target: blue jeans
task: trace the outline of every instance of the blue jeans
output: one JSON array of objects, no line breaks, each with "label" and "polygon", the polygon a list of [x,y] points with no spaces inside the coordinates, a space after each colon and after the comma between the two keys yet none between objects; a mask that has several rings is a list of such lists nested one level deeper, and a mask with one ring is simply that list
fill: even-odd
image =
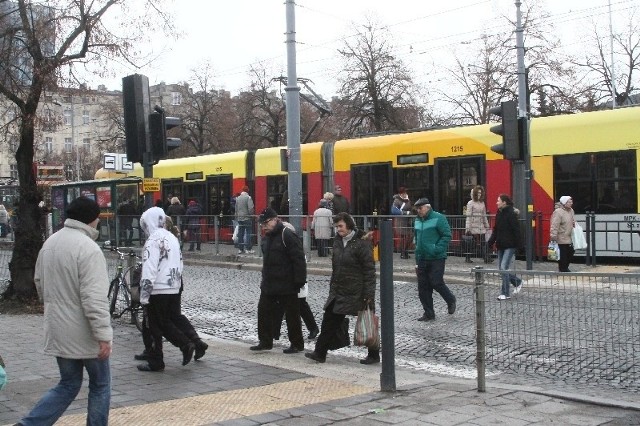
[{"label": "blue jeans", "polygon": [[435,260],[418,260],[416,270],[418,282],[418,290],[419,298],[424,310],[424,314],[430,318],[435,318],[435,313],[433,305],[433,291],[438,292],[448,305],[455,303],[456,299],[444,282],[443,278],[445,266],[445,259],[437,259]]},{"label": "blue jeans", "polygon": [[238,231],[238,249],[243,250],[243,249],[247,251],[251,250],[252,246],[252,236],[251,232],[252,224],[252,219],[246,220],[239,220],[238,223],[239,226]]},{"label": "blue jeans", "polygon": [[108,426],[111,388],[111,376],[109,359],[102,360],[96,359],[71,359],[56,357],[60,373],[60,382],[45,394],[26,417],[19,422],[25,426],[38,426],[53,425],[62,415],[74,400],[81,389],[83,378],[83,368],[87,370],[89,377],[89,387],[87,421],[87,426]]},{"label": "blue jeans", "polygon": [[[515,255],[516,249],[514,248],[508,248],[497,251],[498,259],[498,266],[499,270],[504,271],[508,271]],[[501,274],[502,283],[501,290],[501,294],[506,296],[510,295],[510,284],[513,280],[515,286],[519,279],[512,274],[506,272]]]}]

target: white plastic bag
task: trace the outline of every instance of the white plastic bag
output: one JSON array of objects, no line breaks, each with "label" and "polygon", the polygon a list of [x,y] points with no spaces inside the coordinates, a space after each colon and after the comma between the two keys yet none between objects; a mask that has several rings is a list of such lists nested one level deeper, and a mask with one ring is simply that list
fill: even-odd
[{"label": "white plastic bag", "polygon": [[234,227],[234,231],[233,234],[232,239],[235,245],[236,244],[238,243],[238,239],[239,225],[236,223]]},{"label": "white plastic bag", "polygon": [[548,252],[547,256],[548,260],[553,261],[558,261],[560,258],[560,252],[558,244],[554,241],[551,241],[548,246]]},{"label": "white plastic bag", "polygon": [[587,242],[582,228],[577,222],[572,231],[572,242],[575,250],[582,250],[587,248]]},{"label": "white plastic bag", "polygon": [[298,298],[304,298],[308,297],[308,285],[306,282],[305,285],[301,288],[300,289],[298,294]]}]

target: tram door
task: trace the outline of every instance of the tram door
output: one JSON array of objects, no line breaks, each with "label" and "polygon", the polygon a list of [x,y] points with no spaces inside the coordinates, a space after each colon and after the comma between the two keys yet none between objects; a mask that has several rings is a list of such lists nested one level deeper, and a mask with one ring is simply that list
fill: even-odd
[{"label": "tram door", "polygon": [[231,213],[230,207],[231,197],[231,175],[207,176],[207,193],[208,197],[207,204],[205,211],[207,215],[220,215],[229,216]]},{"label": "tram door", "polygon": [[391,214],[390,210],[393,194],[393,176],[391,163],[384,163],[380,164],[369,164],[352,166],[351,177],[351,209],[353,214],[358,215],[371,215],[375,212],[379,215],[387,215]]},{"label": "tram door", "polygon": [[435,178],[434,176],[435,190],[433,208],[448,215],[462,215],[467,202],[470,200],[470,192],[473,187],[484,182],[484,156],[474,156],[472,157],[461,157],[437,159],[435,162]]}]

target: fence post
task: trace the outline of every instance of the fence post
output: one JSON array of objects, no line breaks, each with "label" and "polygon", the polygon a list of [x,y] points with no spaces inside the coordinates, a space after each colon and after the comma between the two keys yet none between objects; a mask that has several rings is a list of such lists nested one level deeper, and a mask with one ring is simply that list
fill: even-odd
[{"label": "fence post", "polygon": [[485,319],[485,308],[484,283],[484,274],[481,266],[476,266],[474,269],[475,281],[474,294],[475,298],[476,322],[476,342],[477,350],[476,354],[477,376],[477,382],[478,392],[486,392],[486,383],[485,379],[486,363]]},{"label": "fence post", "polygon": [[223,224],[223,216],[222,211],[219,216],[214,216],[214,237],[215,255],[219,255],[220,253],[219,247],[220,239],[220,226],[222,222]]},{"label": "fence post", "polygon": [[393,278],[393,237],[392,220],[386,219],[381,221],[380,232],[381,232],[379,244],[380,264],[380,303],[382,324],[380,329],[382,348],[382,369],[380,377],[381,391],[388,391],[392,392],[396,391],[395,365],[394,297]]}]

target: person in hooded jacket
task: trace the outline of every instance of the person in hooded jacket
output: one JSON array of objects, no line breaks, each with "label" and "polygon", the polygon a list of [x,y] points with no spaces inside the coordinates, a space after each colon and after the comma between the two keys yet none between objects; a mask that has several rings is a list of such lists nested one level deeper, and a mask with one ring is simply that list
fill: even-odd
[{"label": "person in hooded jacket", "polygon": [[[491,247],[495,244],[497,248],[498,262],[499,271],[508,271],[515,256],[517,249],[521,247],[521,237],[517,211],[513,206],[513,202],[509,196],[505,194],[499,194],[496,204],[498,209],[492,234],[488,242],[488,246]],[[514,294],[516,294],[522,289],[522,280],[509,273],[505,272],[502,276],[501,294],[498,296],[498,300],[505,300],[510,299],[510,283],[514,285]]]},{"label": "person in hooded jacket", "polygon": [[183,264],[179,241],[169,230],[165,229],[166,216],[164,210],[158,207],[153,207],[143,213],[140,220],[142,228],[148,236],[143,249],[143,262],[140,286],[141,293],[140,302],[144,309],[148,328],[152,338],[151,346],[148,352],[147,363],[138,365],[138,371],[163,371],[165,366],[163,358],[162,339],[164,335],[170,342],[179,347],[183,355],[182,365],[188,364],[191,360],[197,347],[192,341],[173,321],[173,315],[180,310],[180,291],[182,284]]},{"label": "person in hooded jacket", "polygon": [[258,304],[258,344],[249,348],[254,351],[268,350],[272,349],[274,334],[274,319],[278,314],[278,304],[284,309],[290,346],[282,351],[287,355],[304,351],[304,342],[302,331],[300,308],[298,293],[305,284],[307,275],[306,262],[301,240],[291,228],[286,227],[273,208],[265,208],[259,216],[259,221],[265,232],[261,245],[263,256],[263,266],[260,287],[261,292]]},{"label": "person in hooded jacket", "polygon": [[[372,307],[375,303],[376,275],[372,244],[369,235],[356,228],[355,221],[347,212],[337,213],[333,220],[336,227],[336,236],[334,240],[332,260],[332,272],[328,297],[325,303],[320,335],[317,339],[314,351],[305,354],[306,357],[321,363],[325,362],[329,346],[347,315],[357,316],[358,311],[362,310],[368,305]],[[361,360],[361,364],[372,364],[380,362],[379,347],[368,347],[368,354],[366,358]]]},{"label": "person in hooded jacket", "polygon": [[560,256],[558,260],[558,264],[559,272],[570,272],[569,267],[573,257],[574,249],[572,239],[572,232],[575,225],[575,221],[574,212],[572,208],[573,204],[573,199],[569,196],[562,196],[554,211],[551,218],[550,236],[550,240],[557,242],[560,252]]}]

